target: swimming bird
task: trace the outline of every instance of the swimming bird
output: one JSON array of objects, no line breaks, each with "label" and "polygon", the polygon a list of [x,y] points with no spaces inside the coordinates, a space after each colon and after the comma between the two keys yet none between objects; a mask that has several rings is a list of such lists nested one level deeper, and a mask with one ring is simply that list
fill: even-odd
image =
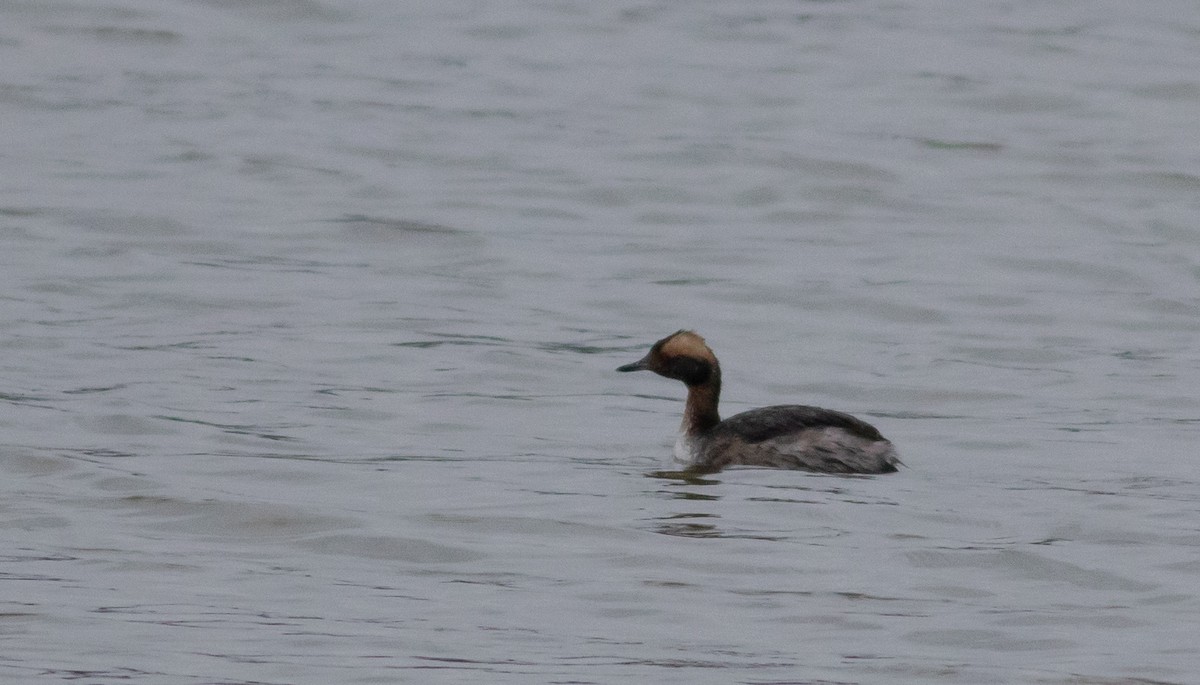
[{"label": "swimming bird", "polygon": [[841,474],[873,474],[895,472],[900,462],[893,444],[871,425],[849,414],[817,407],[800,405],[779,405],[750,410],[721,420],[718,409],[722,375],[717,358],[701,336],[692,331],[681,330],[656,342],[641,360],[617,368],[621,372],[649,370],[662,376],[682,381],[687,387],[687,396],[680,434],[674,450],[675,459],[690,470],[710,472],[732,465],[772,467]]}]

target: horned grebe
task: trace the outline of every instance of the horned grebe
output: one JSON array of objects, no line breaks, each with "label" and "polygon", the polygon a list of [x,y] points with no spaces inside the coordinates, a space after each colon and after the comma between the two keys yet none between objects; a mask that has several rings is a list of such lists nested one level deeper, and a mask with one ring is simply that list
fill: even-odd
[{"label": "horned grebe", "polygon": [[718,412],[721,378],[719,362],[702,337],[691,331],[681,330],[655,343],[647,355],[639,361],[617,368],[622,372],[646,370],[686,383],[688,391],[681,433],[675,447],[675,459],[693,470],[715,471],[731,464],[797,469],[823,473],[866,474],[895,472],[900,463],[893,445],[873,426],[848,414],[811,406],[783,405],[750,410],[721,421]]}]

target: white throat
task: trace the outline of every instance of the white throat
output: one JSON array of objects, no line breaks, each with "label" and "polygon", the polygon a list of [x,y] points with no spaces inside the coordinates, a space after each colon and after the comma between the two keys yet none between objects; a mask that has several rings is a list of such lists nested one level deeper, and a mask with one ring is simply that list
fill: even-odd
[{"label": "white throat", "polygon": [[676,463],[687,466],[695,465],[698,460],[698,442],[696,438],[688,435],[681,431],[674,446],[673,456]]}]

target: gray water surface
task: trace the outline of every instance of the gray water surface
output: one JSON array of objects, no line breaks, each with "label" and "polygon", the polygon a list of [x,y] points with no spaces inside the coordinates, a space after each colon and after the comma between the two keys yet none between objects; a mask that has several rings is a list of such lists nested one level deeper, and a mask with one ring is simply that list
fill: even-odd
[{"label": "gray water surface", "polygon": [[[168,683],[1195,683],[1200,675],[1200,471],[1197,466],[1200,371],[1200,7],[1193,3],[884,3],[880,2],[624,3],[41,0],[0,3],[0,543],[0,678],[6,682]],[[898,445],[908,469],[873,479],[740,468],[693,480],[654,477],[668,462],[684,388],[661,378],[613,372],[679,327],[698,329],[722,358],[726,414],[765,404],[810,403],[862,415]]]}]

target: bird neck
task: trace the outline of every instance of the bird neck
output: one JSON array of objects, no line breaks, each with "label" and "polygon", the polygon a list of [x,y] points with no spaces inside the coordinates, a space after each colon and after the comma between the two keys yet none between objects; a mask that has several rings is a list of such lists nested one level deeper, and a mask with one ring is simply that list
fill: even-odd
[{"label": "bird neck", "polygon": [[719,367],[716,367],[708,379],[703,383],[688,386],[688,391],[682,428],[683,432],[687,435],[697,435],[707,431],[717,425],[720,421],[718,406],[721,383]]}]

